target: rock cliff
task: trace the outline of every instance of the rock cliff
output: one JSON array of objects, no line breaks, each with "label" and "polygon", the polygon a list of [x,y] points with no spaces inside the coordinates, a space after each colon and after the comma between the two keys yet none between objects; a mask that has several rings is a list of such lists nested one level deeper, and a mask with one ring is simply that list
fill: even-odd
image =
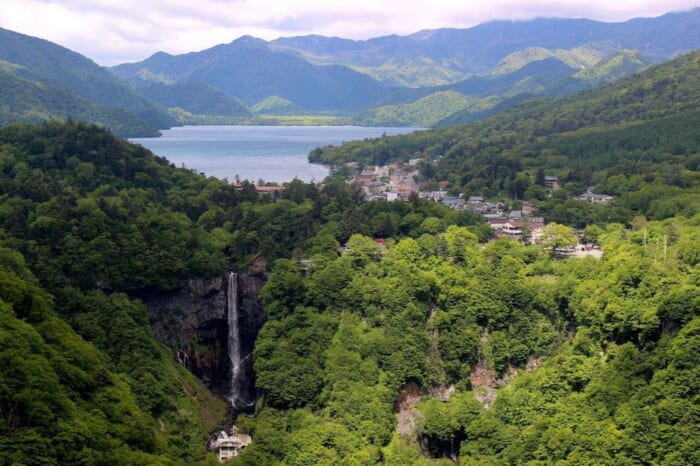
[{"label": "rock cliff", "polygon": [[[132,297],[141,299],[148,308],[154,336],[172,350],[179,362],[207,384],[213,391],[225,397],[230,393],[231,370],[227,345],[226,275],[209,279],[191,279],[175,290],[167,291],[149,289],[132,292]],[[255,400],[255,388],[252,364],[252,354],[255,340],[264,321],[264,314],[256,294],[266,281],[266,275],[260,271],[239,272],[239,321],[241,353],[243,360],[241,367],[243,386],[238,388],[242,398],[252,404]]]}]

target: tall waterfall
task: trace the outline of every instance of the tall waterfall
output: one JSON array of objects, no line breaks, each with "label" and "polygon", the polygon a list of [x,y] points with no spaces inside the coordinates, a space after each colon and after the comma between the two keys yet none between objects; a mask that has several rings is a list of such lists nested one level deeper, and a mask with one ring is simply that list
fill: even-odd
[{"label": "tall waterfall", "polygon": [[230,402],[235,406],[240,397],[240,389],[241,353],[241,347],[239,335],[238,312],[238,303],[239,299],[238,294],[238,275],[234,272],[230,272],[228,276],[227,291],[228,332],[228,350],[231,367],[231,384],[229,398]]}]

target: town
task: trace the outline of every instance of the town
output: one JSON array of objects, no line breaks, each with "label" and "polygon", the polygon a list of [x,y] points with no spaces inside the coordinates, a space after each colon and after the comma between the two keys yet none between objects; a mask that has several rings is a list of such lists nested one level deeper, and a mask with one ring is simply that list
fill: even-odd
[{"label": "town", "polygon": [[[382,166],[367,166],[359,170],[355,163],[348,163],[344,168],[357,172],[349,177],[348,183],[360,190],[367,201],[401,201],[408,202],[415,198],[431,200],[459,211],[470,211],[480,214],[493,231],[496,238],[506,237],[527,243],[541,243],[542,228],[547,224],[545,217],[537,214],[537,208],[534,203],[526,200],[511,200],[507,202],[503,200],[488,199],[483,196],[466,196],[462,193],[451,192],[449,181],[428,182],[418,181],[421,177],[419,169],[421,159],[411,159],[403,165],[398,163]],[[247,186],[260,194],[276,198],[286,187],[272,183],[265,183],[261,180],[256,185],[241,181],[236,177],[233,184],[239,192]],[[584,193],[573,197],[573,199],[594,204],[609,204],[615,197],[606,194],[594,193],[594,187],[589,186]],[[543,175],[544,192],[549,196],[560,189],[559,177],[551,175]],[[582,255],[589,255],[594,248],[592,244],[581,245]],[[578,232],[580,239],[583,232]]]}]

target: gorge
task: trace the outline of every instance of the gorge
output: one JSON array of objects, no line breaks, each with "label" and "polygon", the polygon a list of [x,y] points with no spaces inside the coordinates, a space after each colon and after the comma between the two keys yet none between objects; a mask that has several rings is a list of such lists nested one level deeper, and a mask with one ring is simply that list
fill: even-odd
[{"label": "gorge", "polygon": [[227,400],[236,410],[245,411],[254,405],[256,394],[252,364],[252,353],[255,340],[265,318],[256,294],[266,280],[265,273],[256,271],[232,272],[210,279],[193,279],[186,282],[180,287],[170,291],[147,289],[132,293],[133,298],[141,299],[148,308],[154,335],[159,341],[172,349],[180,363],[197,376],[218,395]]}]

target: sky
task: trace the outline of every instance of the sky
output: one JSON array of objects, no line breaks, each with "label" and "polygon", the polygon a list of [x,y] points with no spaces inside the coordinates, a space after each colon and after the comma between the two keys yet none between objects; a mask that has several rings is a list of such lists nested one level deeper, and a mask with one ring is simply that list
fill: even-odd
[{"label": "sky", "polygon": [[420,30],[445,27],[466,28],[492,20],[523,20],[539,17],[585,18],[613,22],[639,17],[655,17],[671,11],[685,11],[700,5],[700,0],[425,0],[86,0],[0,0],[0,27],[49,40],[81,53],[102,65],[111,65],[142,60],[159,51],[177,54],[201,50],[223,43],[228,43],[243,35],[250,35],[268,40],[283,37],[311,34],[361,39],[393,34],[406,35]]}]

